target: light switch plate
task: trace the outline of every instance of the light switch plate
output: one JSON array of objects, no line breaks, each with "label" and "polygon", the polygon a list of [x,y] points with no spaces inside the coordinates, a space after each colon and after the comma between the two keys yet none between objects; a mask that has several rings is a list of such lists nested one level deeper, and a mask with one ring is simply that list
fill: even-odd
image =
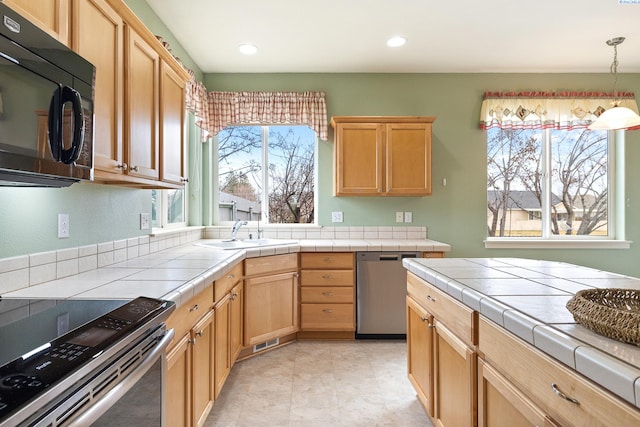
[{"label": "light switch plate", "polygon": [[396,212],[396,223],[402,223],[404,220],[404,216],[403,212]]},{"label": "light switch plate", "polygon": [[58,238],[60,239],[65,238],[69,238],[70,236],[70,219],[69,214],[58,214]]},{"label": "light switch plate", "polygon": [[337,222],[339,223],[343,222],[343,212],[341,211],[335,211],[337,212],[332,212],[332,216],[331,218],[333,223]]},{"label": "light switch plate", "polygon": [[140,216],[140,230],[148,230],[150,225],[149,220],[149,213],[141,213]]},{"label": "light switch plate", "polygon": [[406,212],[404,212],[404,222],[407,223],[411,223],[412,221],[412,212],[408,211]]}]

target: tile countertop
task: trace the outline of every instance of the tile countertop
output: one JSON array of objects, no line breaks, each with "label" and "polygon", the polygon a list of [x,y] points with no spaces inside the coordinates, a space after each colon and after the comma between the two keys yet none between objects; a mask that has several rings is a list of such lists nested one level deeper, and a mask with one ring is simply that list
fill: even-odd
[{"label": "tile countertop", "polygon": [[574,293],[584,288],[619,288],[640,289],[640,279],[597,270],[566,263],[512,258],[445,258],[441,259],[403,259],[405,268],[500,325],[514,334],[632,404],[640,409],[640,347],[620,342],[595,333],[577,323],[565,306]]},{"label": "tile countertop", "polygon": [[450,251],[450,246],[436,241],[423,239],[415,240],[360,240],[349,239],[345,240],[287,240],[290,244],[247,249],[227,250],[200,245],[212,240],[201,240],[75,275],[31,286],[11,292],[3,293],[2,297],[42,299],[131,299],[141,295],[172,300],[179,306],[204,289],[206,285],[222,277],[236,264],[246,258],[298,252],[382,251],[396,251],[400,250],[423,251]]}]

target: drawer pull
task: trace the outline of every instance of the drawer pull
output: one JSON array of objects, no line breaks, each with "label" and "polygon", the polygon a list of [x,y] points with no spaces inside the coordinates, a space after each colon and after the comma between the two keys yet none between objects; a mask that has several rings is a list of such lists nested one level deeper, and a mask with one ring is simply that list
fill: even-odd
[{"label": "drawer pull", "polygon": [[199,337],[201,337],[203,335],[204,331],[202,330],[199,331],[194,334]]},{"label": "drawer pull", "polygon": [[326,296],[333,296],[333,292],[327,291],[328,292],[323,292],[323,295]]},{"label": "drawer pull", "polygon": [[434,302],[436,302],[436,299],[432,297],[430,296],[432,295],[427,295],[427,300]]},{"label": "drawer pull", "polygon": [[196,311],[199,309],[199,305],[197,304],[196,304],[188,310],[191,312]]},{"label": "drawer pull", "polygon": [[323,275],[322,278],[327,280],[332,279],[333,276],[329,274],[325,274],[327,275]]},{"label": "drawer pull", "polygon": [[197,340],[194,337],[193,339],[189,339],[188,342],[188,343],[193,344],[195,345]]},{"label": "drawer pull", "polygon": [[327,257],[323,258],[323,261],[328,262],[328,263],[333,262],[333,258],[331,257]]},{"label": "drawer pull", "polygon": [[558,389],[555,383],[552,383],[551,386],[552,389],[556,395],[569,402],[580,406],[580,402],[576,399],[568,396],[562,392]]},{"label": "drawer pull", "polygon": [[230,279],[234,279],[236,277],[235,274],[231,273],[233,274],[229,274],[227,277]]},{"label": "drawer pull", "polygon": [[333,309],[323,309],[323,312],[328,313],[333,313]]},{"label": "drawer pull", "polygon": [[429,321],[428,320],[428,318],[426,317],[422,317],[419,319],[423,322]]},{"label": "drawer pull", "polygon": [[431,323],[430,323],[426,326],[430,329],[434,329],[435,328],[435,324]]}]

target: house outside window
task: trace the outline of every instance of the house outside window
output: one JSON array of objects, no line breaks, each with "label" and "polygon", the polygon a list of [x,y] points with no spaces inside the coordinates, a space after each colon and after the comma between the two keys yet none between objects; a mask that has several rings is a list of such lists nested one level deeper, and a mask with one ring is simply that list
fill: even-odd
[{"label": "house outside window", "polygon": [[229,126],[219,132],[217,137],[218,149],[218,222],[244,220],[275,224],[315,223],[316,154],[317,134],[307,126],[286,125]]},{"label": "house outside window", "polygon": [[613,142],[606,131],[593,131],[585,128],[569,130],[559,129],[512,129],[490,128],[487,132],[487,226],[489,238],[536,238],[551,239],[574,238],[614,238],[612,223],[614,205],[612,201],[613,189]]}]

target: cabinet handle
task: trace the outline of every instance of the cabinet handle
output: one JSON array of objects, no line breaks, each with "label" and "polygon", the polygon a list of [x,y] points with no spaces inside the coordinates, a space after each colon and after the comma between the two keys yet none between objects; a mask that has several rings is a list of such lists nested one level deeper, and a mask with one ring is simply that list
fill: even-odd
[{"label": "cabinet handle", "polygon": [[430,296],[432,295],[427,295],[427,300],[434,302],[436,302],[436,299],[432,297]]},{"label": "cabinet handle", "polygon": [[194,334],[199,337],[201,337],[203,335],[204,331],[202,330],[199,331]]},{"label": "cabinet handle", "polygon": [[430,329],[434,329],[435,328],[435,324],[431,323],[430,323],[426,326]]},{"label": "cabinet handle", "polygon": [[333,296],[333,292],[327,291],[328,292],[323,292],[323,295],[328,296]]},{"label": "cabinet handle", "polygon": [[195,345],[197,340],[194,337],[193,339],[189,339],[188,342],[189,343]]},{"label": "cabinet handle", "polygon": [[333,258],[331,257],[325,257],[324,259],[323,257],[323,261],[328,263],[333,262]]},{"label": "cabinet handle", "polygon": [[333,313],[333,309],[323,309],[323,312],[328,313]]},{"label": "cabinet handle", "polygon": [[124,171],[126,171],[128,169],[128,165],[125,163],[121,163],[123,164],[118,164],[117,163],[116,168],[121,169]]},{"label": "cabinet handle", "polygon": [[293,277],[300,277],[300,274],[299,273],[295,273],[294,272]]},{"label": "cabinet handle", "polygon": [[188,310],[191,312],[196,311],[199,309],[199,305],[197,304],[196,304]]},{"label": "cabinet handle", "polygon": [[138,165],[134,166],[129,169],[135,172],[138,172],[139,170],[139,169]]},{"label": "cabinet handle", "polygon": [[569,396],[560,391],[555,383],[552,383],[551,386],[552,389],[556,395],[569,402],[580,406],[580,402],[576,399]]},{"label": "cabinet handle", "polygon": [[333,276],[329,274],[325,274],[327,275],[323,275],[322,278],[328,280],[333,278]]},{"label": "cabinet handle", "polygon": [[420,319],[423,323],[424,322],[428,321],[428,318],[423,316],[424,317],[420,317]]},{"label": "cabinet handle", "polygon": [[232,273],[227,276],[229,279],[233,279],[235,278],[235,274]]}]

